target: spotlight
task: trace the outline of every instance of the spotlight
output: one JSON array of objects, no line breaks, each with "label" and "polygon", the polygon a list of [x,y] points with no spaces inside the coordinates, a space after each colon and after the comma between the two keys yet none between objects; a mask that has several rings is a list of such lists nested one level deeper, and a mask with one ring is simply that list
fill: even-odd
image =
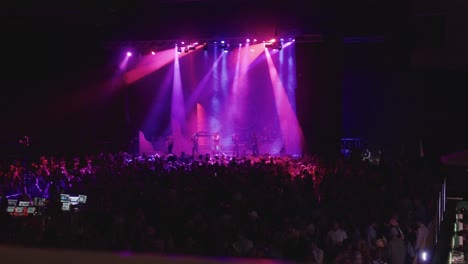
[{"label": "spotlight", "polygon": [[132,55],[132,53],[130,52],[128,52],[126,53],[127,57],[133,56]]},{"label": "spotlight", "polygon": [[208,50],[208,44],[206,43],[204,43],[203,50],[206,51]]},{"label": "spotlight", "polygon": [[250,39],[246,39],[246,43],[250,43]]},{"label": "spotlight", "polygon": [[154,55],[156,54],[155,51],[151,51],[151,54]]},{"label": "spotlight", "polygon": [[185,47],[184,52],[187,53],[189,52],[189,48],[187,47]]},{"label": "spotlight", "polygon": [[180,53],[182,52],[181,47],[177,46],[177,52]]}]

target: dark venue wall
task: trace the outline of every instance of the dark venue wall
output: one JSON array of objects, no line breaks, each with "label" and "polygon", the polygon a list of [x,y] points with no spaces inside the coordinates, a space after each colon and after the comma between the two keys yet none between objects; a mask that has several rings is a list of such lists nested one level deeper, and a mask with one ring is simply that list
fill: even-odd
[{"label": "dark venue wall", "polygon": [[304,39],[299,38],[296,43],[296,54],[297,78],[298,86],[296,90],[297,111],[298,119],[303,131],[304,137],[303,147],[305,153],[311,153],[329,156],[337,153],[339,149],[340,139],[342,135],[342,99],[343,43],[341,38],[326,38],[321,41],[308,41],[305,36]]},{"label": "dark venue wall", "polygon": [[353,41],[349,40],[345,43],[343,93],[343,134],[347,137],[362,137],[371,145],[379,144],[383,146],[399,145],[412,140],[416,142],[421,129],[422,115],[422,98],[416,87],[410,87],[408,66],[409,62],[408,56],[409,50],[401,47],[392,39],[387,36],[381,36],[381,39],[359,38]]}]

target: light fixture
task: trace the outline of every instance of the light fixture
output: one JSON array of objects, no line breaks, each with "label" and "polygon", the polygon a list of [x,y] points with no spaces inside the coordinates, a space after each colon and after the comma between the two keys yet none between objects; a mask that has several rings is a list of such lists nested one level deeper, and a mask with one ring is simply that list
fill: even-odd
[{"label": "light fixture", "polygon": [[281,41],[276,41],[273,39],[268,42],[265,42],[265,48],[276,50],[280,50],[282,49],[282,45]]}]

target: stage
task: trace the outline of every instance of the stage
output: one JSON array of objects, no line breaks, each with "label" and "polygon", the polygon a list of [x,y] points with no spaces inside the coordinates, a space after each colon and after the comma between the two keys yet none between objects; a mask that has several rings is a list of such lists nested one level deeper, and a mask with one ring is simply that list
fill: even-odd
[{"label": "stage", "polygon": [[[233,135],[239,135],[239,155],[249,155],[254,150],[252,140],[256,138],[259,153],[278,154],[285,149],[288,155],[301,155],[302,132],[296,114],[296,92],[295,42],[292,38],[264,39],[232,39],[201,42],[180,41],[168,47],[163,47],[144,53],[136,49],[122,50],[120,66],[126,94],[126,118],[131,127],[135,127],[140,144],[144,142],[145,147],[138,146],[146,153],[167,153],[166,139],[170,137],[174,139],[173,154],[184,153],[192,155],[192,134],[200,134],[198,154],[216,153],[230,156],[234,154]],[[220,134],[218,151],[212,138],[215,133]]]}]

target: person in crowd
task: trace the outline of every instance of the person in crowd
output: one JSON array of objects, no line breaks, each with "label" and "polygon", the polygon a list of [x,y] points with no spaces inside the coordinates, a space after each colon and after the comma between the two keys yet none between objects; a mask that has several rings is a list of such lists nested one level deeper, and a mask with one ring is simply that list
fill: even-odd
[{"label": "person in crowd", "polygon": [[[326,238],[326,250],[332,254],[332,256],[340,252],[343,253],[341,249],[342,249],[342,245],[344,240],[348,239],[347,233],[341,227],[338,221],[334,220],[331,228],[328,232]],[[351,242],[349,241],[350,242],[350,246],[352,246]]]},{"label": "person in crowd", "polygon": [[32,180],[34,181],[32,185],[30,187],[30,191],[29,191],[32,197],[43,197],[43,191],[40,185],[39,179],[40,178],[36,177]]},{"label": "person in crowd", "polygon": [[252,241],[247,238],[244,234],[240,233],[238,233],[236,238],[234,242],[232,244],[232,248],[235,256],[246,257],[250,256],[251,253],[254,248],[254,245]]},{"label": "person in crowd", "polygon": [[22,201],[26,201],[31,202],[32,200],[32,198],[30,194],[28,193],[27,186],[23,186],[22,191],[22,195],[21,193],[20,200]]},{"label": "person in crowd", "polygon": [[375,244],[378,238],[377,235],[377,229],[378,227],[376,219],[371,219],[366,229],[366,235],[368,246],[371,248],[375,247]]},{"label": "person in crowd", "polygon": [[356,243],[354,253],[353,260],[353,264],[365,264],[370,263],[371,259],[371,255],[370,250],[368,246],[367,241],[363,239],[361,239]]},{"label": "person in crowd", "polygon": [[397,228],[393,228],[390,234],[390,238],[387,245],[388,255],[388,259],[390,263],[395,264],[405,264],[406,256],[406,245],[405,241],[400,232]]},{"label": "person in crowd", "polygon": [[353,250],[353,246],[351,242],[351,240],[346,238],[341,243],[340,247],[338,248],[338,252],[335,258],[334,259],[334,263],[337,264],[353,264],[354,260]]},{"label": "person in crowd", "polygon": [[416,240],[414,244],[415,255],[413,259],[413,264],[419,263],[418,262],[418,258],[420,258],[422,253],[426,250],[427,250],[426,240],[429,232],[423,220],[423,219],[418,218],[417,220],[416,218]]},{"label": "person in crowd", "polygon": [[309,254],[307,259],[307,263],[310,264],[323,264],[324,262],[324,251],[320,248],[318,246],[316,241],[312,240],[311,240],[309,246],[310,244],[309,250]]}]

